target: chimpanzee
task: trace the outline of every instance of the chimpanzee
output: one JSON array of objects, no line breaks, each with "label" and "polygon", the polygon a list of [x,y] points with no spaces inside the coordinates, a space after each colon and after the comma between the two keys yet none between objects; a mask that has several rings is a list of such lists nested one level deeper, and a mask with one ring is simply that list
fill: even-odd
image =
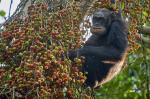
[{"label": "chimpanzee", "polygon": [[84,46],[74,51],[69,51],[69,58],[72,60],[78,56],[83,56],[85,57],[85,61],[82,67],[82,72],[86,74],[87,78],[85,82],[85,85],[90,87],[95,88],[109,81],[110,80],[122,70],[124,61],[125,61],[125,56],[126,58],[128,44],[127,37],[128,30],[125,22],[122,17],[120,13],[107,9],[104,8],[96,10],[92,17],[92,24],[91,29],[90,29],[92,34],[90,38],[86,41]]}]

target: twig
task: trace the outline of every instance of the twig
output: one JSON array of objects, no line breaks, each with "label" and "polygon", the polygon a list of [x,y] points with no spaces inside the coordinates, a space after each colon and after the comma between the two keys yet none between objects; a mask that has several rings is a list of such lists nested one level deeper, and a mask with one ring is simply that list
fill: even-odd
[{"label": "twig", "polygon": [[13,0],[11,0],[9,9],[9,13],[8,18],[10,18],[10,14],[12,5],[13,4]]},{"label": "twig", "polygon": [[24,8],[26,4],[28,1],[29,0],[22,0],[17,7],[17,8],[13,14],[13,15],[10,16],[4,23],[0,25],[0,28],[3,28],[1,27],[8,23],[12,21],[16,15],[20,13]]}]

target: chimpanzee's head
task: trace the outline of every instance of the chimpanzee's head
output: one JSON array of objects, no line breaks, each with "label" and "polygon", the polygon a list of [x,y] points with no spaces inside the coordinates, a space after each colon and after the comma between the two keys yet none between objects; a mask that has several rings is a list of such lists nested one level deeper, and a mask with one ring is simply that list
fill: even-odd
[{"label": "chimpanzee's head", "polygon": [[92,20],[91,33],[96,35],[101,36],[107,33],[107,30],[110,30],[108,28],[110,27],[113,20],[114,20],[114,16],[117,15],[116,13],[105,8],[101,9],[99,9],[96,11],[95,12],[93,15]]}]

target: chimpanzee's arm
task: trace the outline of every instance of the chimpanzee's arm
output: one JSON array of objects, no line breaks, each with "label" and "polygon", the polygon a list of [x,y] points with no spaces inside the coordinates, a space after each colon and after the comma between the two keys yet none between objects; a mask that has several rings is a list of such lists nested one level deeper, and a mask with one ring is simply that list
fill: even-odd
[{"label": "chimpanzee's arm", "polygon": [[103,46],[95,47],[97,46],[86,46],[80,49],[79,50],[79,55],[83,56],[90,55],[96,56],[100,58],[110,59],[113,58],[111,59],[116,59],[121,58],[122,54],[124,54],[125,50],[126,50],[128,45],[127,42],[127,35],[125,25],[122,21],[116,20],[118,21],[114,21],[111,25],[108,35],[108,36],[106,40],[106,44]]},{"label": "chimpanzee's arm", "polygon": [[85,46],[87,47],[80,48],[77,52],[78,55],[81,56],[92,56],[90,57],[94,56],[98,57],[102,59],[120,59],[123,52],[113,47],[105,46],[96,47],[92,46]]},{"label": "chimpanzee's arm", "polygon": [[94,35],[91,35],[91,37],[88,37],[90,38],[86,41],[85,46],[89,46],[90,45],[94,46],[98,44],[99,43],[98,40],[98,36]]},{"label": "chimpanzee's arm", "polygon": [[120,59],[124,53],[127,47],[127,36],[124,29],[123,28],[123,23],[119,22],[120,21],[116,21],[112,23],[110,30],[108,34],[108,36],[106,40],[106,44],[105,44],[102,46],[93,46],[86,44],[88,45],[81,48],[76,51],[74,51],[70,53],[69,53],[72,59],[78,56],[95,56],[101,59]]},{"label": "chimpanzee's arm", "polygon": [[108,38],[106,40],[106,44],[102,46],[85,46],[81,48],[78,50],[79,56],[96,56],[100,58],[109,59],[120,59],[122,55],[122,53],[123,55],[127,47],[127,36],[125,32],[127,32],[122,28],[124,27],[122,22],[118,21],[116,21],[112,23],[110,30],[108,34]]}]

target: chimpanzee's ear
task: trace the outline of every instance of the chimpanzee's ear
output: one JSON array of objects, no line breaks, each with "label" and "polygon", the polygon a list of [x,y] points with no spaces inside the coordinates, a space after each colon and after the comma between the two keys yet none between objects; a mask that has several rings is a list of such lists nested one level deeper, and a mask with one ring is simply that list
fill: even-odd
[{"label": "chimpanzee's ear", "polygon": [[112,15],[110,15],[112,20],[121,20],[122,18],[122,16],[120,12],[118,12],[112,11],[111,14]]},{"label": "chimpanzee's ear", "polygon": [[116,13],[112,11],[110,17],[111,15],[111,20],[114,20],[116,16]]}]

